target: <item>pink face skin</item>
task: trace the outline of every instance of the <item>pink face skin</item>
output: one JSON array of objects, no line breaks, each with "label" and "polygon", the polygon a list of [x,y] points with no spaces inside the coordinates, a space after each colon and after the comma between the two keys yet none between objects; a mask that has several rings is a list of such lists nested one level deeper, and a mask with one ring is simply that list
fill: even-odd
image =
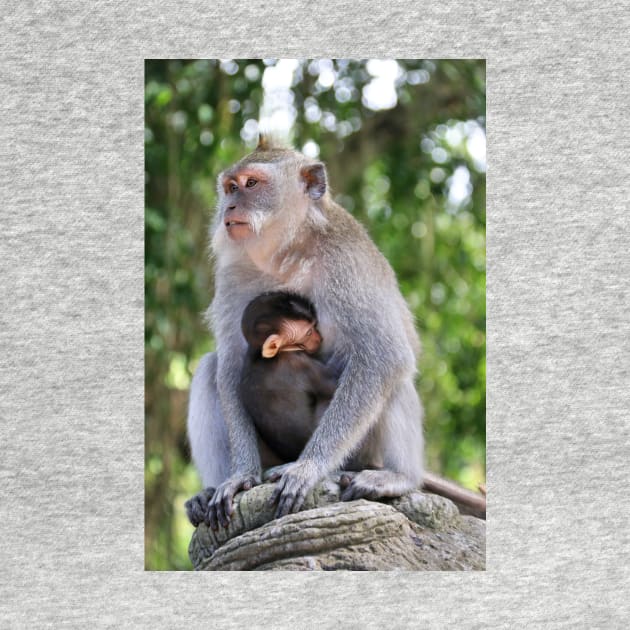
[{"label": "pink face skin", "polygon": [[317,352],[321,343],[321,336],[313,323],[303,320],[287,320],[284,325],[282,331],[286,344],[281,349],[281,351],[303,350],[310,354]]},{"label": "pink face skin", "polygon": [[280,352],[284,352],[303,351],[309,354],[315,354],[319,349],[322,341],[322,337],[315,327],[315,324],[306,320],[287,320],[282,323],[279,333],[271,335],[268,337],[263,345],[262,353],[265,358],[271,358],[275,356]]},{"label": "pink face skin", "polygon": [[266,187],[267,183],[266,175],[261,170],[253,168],[246,168],[233,173],[226,173],[222,182],[224,194],[224,224],[229,237],[236,242],[247,239],[254,235],[248,215],[248,210],[252,205],[251,200],[254,195],[260,195],[261,191]]}]

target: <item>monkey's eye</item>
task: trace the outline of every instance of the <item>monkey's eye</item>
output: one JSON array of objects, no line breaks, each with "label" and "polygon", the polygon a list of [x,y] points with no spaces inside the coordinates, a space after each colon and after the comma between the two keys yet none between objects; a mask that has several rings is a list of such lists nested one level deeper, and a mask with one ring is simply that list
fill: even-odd
[{"label": "monkey's eye", "polygon": [[246,187],[248,188],[252,188],[257,184],[257,180],[253,178],[249,178],[246,183]]},{"label": "monkey's eye", "polygon": [[228,187],[230,192],[235,192],[238,190],[238,186],[235,182],[231,182]]},{"label": "monkey's eye", "polygon": [[313,331],[313,330],[311,327],[306,333],[306,335],[307,337],[312,335]]}]

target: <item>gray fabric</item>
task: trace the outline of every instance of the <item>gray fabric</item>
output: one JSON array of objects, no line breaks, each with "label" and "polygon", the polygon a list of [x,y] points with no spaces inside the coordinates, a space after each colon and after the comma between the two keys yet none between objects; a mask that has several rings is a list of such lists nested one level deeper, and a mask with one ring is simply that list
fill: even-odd
[{"label": "gray fabric", "polygon": [[[630,315],[628,217],[630,124],[627,43],[630,21],[627,3],[470,2],[426,3],[331,0],[319,3],[255,2],[239,5],[222,2],[4,3],[0,25],[1,88],[0,167],[2,232],[0,358],[0,480],[0,618],[2,627],[239,627],[310,628],[626,627],[630,612],[627,594],[630,554],[628,484]],[[179,574],[143,572],[143,57],[312,56],[481,57],[488,58],[488,571],[480,574]]]}]

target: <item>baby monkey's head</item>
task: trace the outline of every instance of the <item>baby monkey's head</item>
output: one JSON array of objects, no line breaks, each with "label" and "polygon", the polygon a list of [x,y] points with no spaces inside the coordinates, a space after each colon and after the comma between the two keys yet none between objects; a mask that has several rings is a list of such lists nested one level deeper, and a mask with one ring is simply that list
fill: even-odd
[{"label": "baby monkey's head", "polygon": [[321,347],[322,339],[317,329],[317,319],[314,307],[307,299],[296,294],[285,292],[268,292],[257,297],[249,303],[244,312],[241,323],[242,331],[251,351],[265,358],[274,358],[279,352],[303,351],[314,355]]}]

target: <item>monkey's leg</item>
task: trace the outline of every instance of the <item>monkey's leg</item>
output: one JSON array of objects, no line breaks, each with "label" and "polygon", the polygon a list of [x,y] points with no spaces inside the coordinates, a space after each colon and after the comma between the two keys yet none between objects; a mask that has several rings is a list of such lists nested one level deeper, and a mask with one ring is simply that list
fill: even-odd
[{"label": "monkey's leg", "polygon": [[[399,385],[389,399],[377,426],[369,435],[358,457],[359,473],[344,473],[339,483],[343,489],[341,500],[352,500],[362,498],[396,497],[421,486],[423,471],[423,439],[421,426],[422,410],[412,379],[408,378]],[[363,470],[376,461],[380,470]]]},{"label": "monkey's leg", "polygon": [[215,488],[210,487],[205,489],[187,501],[186,501],[185,506],[188,518],[192,525],[196,527],[201,523],[205,521],[207,515],[209,502],[215,492]]},{"label": "monkey's leg", "polygon": [[[188,433],[193,460],[200,474],[204,488],[202,492],[189,500],[186,505],[188,515],[193,525],[197,526],[201,521],[205,520],[209,502],[214,493],[214,489],[229,476],[229,451],[226,425],[221,414],[216,385],[216,373],[217,359],[216,354],[212,353],[202,357],[191,384],[188,418]],[[203,518],[198,517],[203,509]]]}]

